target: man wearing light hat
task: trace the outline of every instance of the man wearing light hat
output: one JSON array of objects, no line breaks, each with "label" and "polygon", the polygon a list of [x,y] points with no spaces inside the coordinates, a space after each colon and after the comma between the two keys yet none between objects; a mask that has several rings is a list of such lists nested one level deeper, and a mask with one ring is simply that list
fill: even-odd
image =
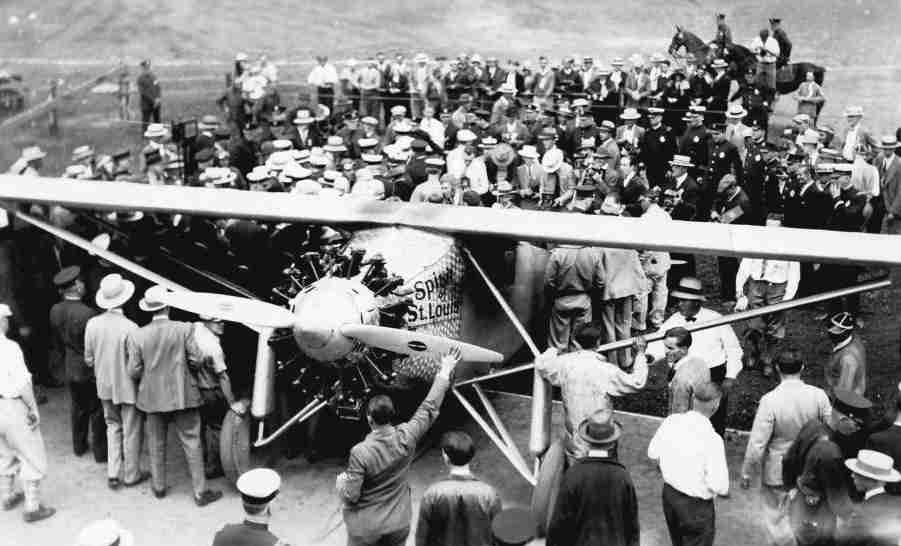
[{"label": "man wearing light hat", "polygon": [[96,379],[97,392],[102,404],[106,427],[108,457],[107,462],[108,486],[116,490],[120,485],[133,486],[149,478],[149,474],[140,472],[139,464],[143,429],[143,416],[136,406],[136,384],[127,371],[127,340],[139,327],[124,315],[122,308],[131,298],[135,288],[134,284],[117,273],[104,276],[95,297],[96,306],[105,311],[87,321],[84,337],[86,365],[93,368]]},{"label": "man wearing light hat", "polygon": [[242,474],[237,480],[236,487],[241,495],[245,518],[243,523],[225,525],[214,537],[213,546],[284,546],[287,545],[268,529],[271,516],[271,504],[279,494],[281,485],[281,478],[275,471],[268,468],[256,468]]},{"label": "man wearing light hat", "polygon": [[303,108],[296,111],[293,121],[296,130],[291,139],[294,148],[300,150],[308,150],[322,145],[323,140],[315,123],[315,119],[308,109]]},{"label": "man wearing light hat", "polygon": [[620,145],[627,146],[631,151],[636,152],[644,137],[645,130],[641,127],[637,126],[636,121],[642,117],[635,108],[627,108],[619,117],[625,124],[616,129],[616,140]]},{"label": "man wearing light hat", "polygon": [[669,164],[676,152],[677,145],[676,136],[671,128],[663,124],[665,109],[657,107],[648,108],[649,125],[639,146],[640,150],[638,160],[645,164],[648,181],[651,187],[658,186],[662,187],[666,181],[666,174],[669,168]]},{"label": "man wearing light hat", "polygon": [[547,173],[538,161],[539,155],[535,146],[531,145],[524,145],[518,154],[523,160],[523,164],[516,169],[515,178],[521,197],[529,198],[538,194],[541,188],[546,185],[547,177]]},{"label": "man wearing light hat", "polygon": [[[34,393],[32,380],[19,345],[8,337],[12,312],[8,304],[0,303],[0,501],[5,512],[11,510],[24,500],[25,506],[24,521],[33,522],[53,516],[55,510],[41,504],[40,493],[40,483],[46,474],[47,458],[43,440],[39,427],[40,415]],[[24,493],[17,493],[14,488],[16,476],[22,480]]]},{"label": "man wearing light hat", "polygon": [[193,327],[190,323],[170,320],[165,288],[157,285],[148,289],[139,303],[140,310],[154,314],[151,322],[128,336],[128,371],[132,378],[139,382],[136,402],[139,409],[146,413],[153,494],[157,498],[163,498],[167,494],[166,463],[168,424],[174,421],[178,440],[185,454],[192,483],[194,501],[199,506],[205,506],[221,498],[222,492],[207,489],[201,440],[201,422],[198,409],[204,402],[189,367],[189,362],[197,362],[202,358],[192,341]]},{"label": "man wearing light hat", "polygon": [[40,176],[39,170],[43,167],[43,160],[47,154],[37,146],[30,146],[23,149],[20,156],[10,167],[7,172],[9,174],[34,177]]},{"label": "man wearing light hat", "polygon": [[848,529],[843,530],[842,536],[847,537],[856,544],[864,544],[868,546],[896,546],[901,540],[901,496],[893,495],[886,491],[887,486],[901,483],[901,474],[893,466],[895,462],[891,456],[874,450],[865,449],[859,451],[856,457],[845,460],[845,466],[850,470],[856,490],[863,495],[863,500],[858,506],[859,516],[852,519]]}]

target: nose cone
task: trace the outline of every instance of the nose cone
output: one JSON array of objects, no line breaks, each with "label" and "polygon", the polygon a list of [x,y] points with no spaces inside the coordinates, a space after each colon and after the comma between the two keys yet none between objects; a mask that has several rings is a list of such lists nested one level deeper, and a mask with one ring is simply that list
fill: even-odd
[{"label": "nose cone", "polygon": [[318,324],[313,321],[307,320],[298,320],[293,327],[293,335],[298,346],[304,349],[319,350],[325,348],[335,335],[333,328],[321,323]]}]

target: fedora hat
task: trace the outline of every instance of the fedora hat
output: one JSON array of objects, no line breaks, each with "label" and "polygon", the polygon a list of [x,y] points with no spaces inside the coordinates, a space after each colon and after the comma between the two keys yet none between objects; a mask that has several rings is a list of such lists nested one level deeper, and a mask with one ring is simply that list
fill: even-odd
[{"label": "fedora hat", "polygon": [[853,105],[845,108],[844,113],[843,111],[843,116],[848,117],[862,117],[864,114],[864,109],[860,106]]},{"label": "fedora hat", "polygon": [[312,124],[315,120],[312,115],[310,111],[306,109],[301,109],[296,112],[293,122],[294,125],[303,125]]},{"label": "fedora hat", "polygon": [[847,312],[841,312],[831,316],[827,330],[831,333],[836,334],[840,334],[854,329],[855,325],[855,321],[852,315]]},{"label": "fedora hat", "polygon": [[901,481],[901,474],[893,468],[894,462],[891,456],[872,450],[865,449],[859,451],[857,458],[845,459],[845,466],[853,473],[878,481],[892,483]]},{"label": "fedora hat", "polygon": [[675,290],[671,291],[671,296],[677,299],[701,301],[707,300],[702,291],[702,285],[700,280],[694,277],[683,277],[679,282]]},{"label": "fedora hat", "polygon": [[327,152],[344,152],[348,150],[341,136],[329,136],[326,143],[323,147],[323,150]]},{"label": "fedora hat", "polygon": [[529,159],[538,159],[539,155],[535,146],[531,145],[524,145],[518,153],[520,156]]},{"label": "fedora hat", "polygon": [[24,148],[21,155],[23,160],[27,162],[36,160],[44,158],[47,154],[40,147],[36,146],[31,146]]},{"label": "fedora hat", "polygon": [[690,157],[683,155],[675,154],[673,158],[669,163],[673,166],[677,166],[689,168],[694,166],[691,161]]},{"label": "fedora hat", "polygon": [[156,312],[169,306],[163,300],[167,292],[166,288],[160,285],[155,285],[146,290],[138,305],[141,310],[147,312]]},{"label": "fedora hat", "polygon": [[122,306],[133,296],[135,289],[134,283],[124,278],[119,273],[111,273],[102,278],[97,292],[95,296],[95,301],[98,307],[108,310]]},{"label": "fedora hat", "polygon": [[883,149],[895,149],[899,147],[899,143],[896,136],[892,135],[882,135],[876,147]]},{"label": "fedora hat", "polygon": [[608,444],[614,442],[620,437],[622,430],[620,425],[613,418],[613,414],[612,410],[607,409],[595,411],[581,422],[578,428],[578,435],[584,441],[590,444]]},{"label": "fedora hat", "polygon": [[716,58],[713,62],[711,66],[715,69],[724,69],[729,67],[728,63],[721,58]]},{"label": "fedora hat", "polygon": [[76,162],[85,160],[90,158],[94,156],[94,151],[92,147],[88,145],[83,145],[75,148],[72,153],[72,161]]},{"label": "fedora hat", "polygon": [[168,131],[164,125],[160,123],[150,123],[144,133],[144,137],[149,139],[152,138],[162,138],[168,135]]},{"label": "fedora hat", "polygon": [[624,120],[637,120],[641,118],[640,113],[634,108],[626,108],[623,112],[619,117]]}]

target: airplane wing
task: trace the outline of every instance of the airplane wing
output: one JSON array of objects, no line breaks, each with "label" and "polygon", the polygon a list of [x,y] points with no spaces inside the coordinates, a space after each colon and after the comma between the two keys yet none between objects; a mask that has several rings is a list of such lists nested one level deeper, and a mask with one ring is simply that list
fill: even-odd
[{"label": "airplane wing", "polygon": [[279,222],[301,222],[335,225],[345,224],[402,226],[458,235],[495,236],[527,241],[552,242],[718,255],[749,256],[800,261],[885,264],[901,264],[901,246],[896,236],[858,233],[673,221],[662,226],[635,219],[535,211],[430,205],[362,200],[354,198],[328,198],[281,193],[251,193],[240,190],[70,180],[55,178],[30,178],[0,174],[0,201],[39,203],[93,210],[136,210]]}]

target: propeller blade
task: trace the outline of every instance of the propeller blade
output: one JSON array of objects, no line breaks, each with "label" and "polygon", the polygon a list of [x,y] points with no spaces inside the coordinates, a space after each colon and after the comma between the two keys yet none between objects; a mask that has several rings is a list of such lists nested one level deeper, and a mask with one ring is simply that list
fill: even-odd
[{"label": "propeller blade", "polygon": [[503,361],[503,354],[474,345],[447,338],[425,334],[409,330],[370,325],[354,324],[348,324],[341,327],[340,331],[344,335],[355,339],[368,345],[397,353],[414,356],[423,354],[442,355],[454,347],[458,347],[461,351],[463,360],[474,362],[484,362],[499,363]]},{"label": "propeller blade", "polygon": [[276,328],[291,327],[296,320],[295,315],[287,309],[270,303],[235,296],[211,293],[180,291],[166,293],[162,298],[167,305],[190,312],[229,321],[254,325],[259,327]]}]

